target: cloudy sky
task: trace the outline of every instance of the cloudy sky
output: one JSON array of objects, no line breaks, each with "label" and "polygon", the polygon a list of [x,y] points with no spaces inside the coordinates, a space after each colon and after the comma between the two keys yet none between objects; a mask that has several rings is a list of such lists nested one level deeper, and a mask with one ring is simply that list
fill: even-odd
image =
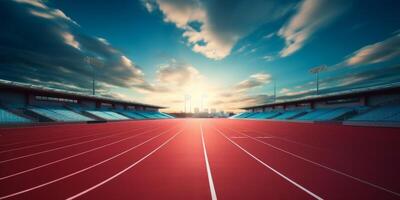
[{"label": "cloudy sky", "polygon": [[[391,83],[400,81],[400,1],[396,0],[239,0],[82,0],[78,1],[62,0],[1,0],[0,5],[0,79],[16,81],[81,92],[90,93],[93,73],[96,77],[98,94],[170,107],[165,111],[183,111],[185,96],[191,96],[193,107],[214,108],[218,110],[235,111],[240,107],[272,101],[276,84],[277,99],[293,98],[314,94],[315,76],[308,71],[313,67],[325,65],[327,69],[321,73],[321,93]],[[87,56],[96,59],[91,68],[84,60]]]}]

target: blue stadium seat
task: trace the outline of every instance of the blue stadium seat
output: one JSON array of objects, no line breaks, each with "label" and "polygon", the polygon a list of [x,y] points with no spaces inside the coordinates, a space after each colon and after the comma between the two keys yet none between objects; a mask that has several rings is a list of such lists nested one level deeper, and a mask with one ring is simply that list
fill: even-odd
[{"label": "blue stadium seat", "polygon": [[1,108],[0,109],[0,124],[11,123],[27,123],[32,122],[31,120],[21,117]]},{"label": "blue stadium seat", "polygon": [[307,112],[306,110],[289,110],[291,111],[286,111],[282,113],[282,114],[278,116],[273,118],[273,119],[280,120],[285,120],[295,118],[295,117]]},{"label": "blue stadium seat", "polygon": [[274,117],[280,115],[280,112],[272,111],[268,111],[270,112],[261,112],[255,113],[252,115],[246,118],[259,119],[269,119]]},{"label": "blue stadium seat", "polygon": [[124,120],[131,119],[122,115],[112,111],[96,110],[88,110],[84,112],[86,112],[95,116],[102,119],[109,120]]},{"label": "blue stadium seat", "polygon": [[400,111],[400,106],[398,105],[387,105],[385,106],[381,106],[371,109],[371,110],[361,114],[357,115],[349,120],[350,121],[391,121],[396,122],[400,121],[399,119]]},{"label": "blue stadium seat", "polygon": [[334,120],[339,118],[343,116],[352,112],[354,112],[354,109],[349,107],[345,107],[341,108],[335,109],[331,111],[316,117],[315,120],[318,121],[325,121]]},{"label": "blue stadium seat", "polygon": [[335,110],[336,109],[323,108],[319,108],[321,109],[316,109],[310,112],[308,112],[308,113],[297,118],[294,119],[298,120],[315,120],[322,115],[326,114]]},{"label": "blue stadium seat", "polygon": [[94,120],[90,118],[68,109],[60,107],[40,107],[34,106],[36,107],[30,107],[27,109],[37,114],[45,117],[55,121],[63,121],[67,122],[78,121],[89,121]]}]

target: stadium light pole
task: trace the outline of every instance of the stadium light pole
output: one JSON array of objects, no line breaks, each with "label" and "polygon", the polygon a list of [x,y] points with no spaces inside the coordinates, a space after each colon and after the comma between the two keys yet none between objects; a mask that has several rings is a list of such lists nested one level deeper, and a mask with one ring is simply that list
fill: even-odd
[{"label": "stadium light pole", "polygon": [[85,60],[86,63],[90,66],[91,66],[92,70],[92,95],[95,95],[95,79],[96,75],[95,71],[95,66],[102,66],[102,62],[99,60],[93,57],[86,56],[84,60]]},{"label": "stadium light pole", "polygon": [[316,75],[316,94],[319,95],[319,73],[320,73],[326,70],[327,68],[327,66],[326,65],[322,65],[320,66],[314,67],[309,70],[309,72]]},{"label": "stadium light pole", "polygon": [[274,83],[274,102],[276,102],[276,79],[273,79]]}]

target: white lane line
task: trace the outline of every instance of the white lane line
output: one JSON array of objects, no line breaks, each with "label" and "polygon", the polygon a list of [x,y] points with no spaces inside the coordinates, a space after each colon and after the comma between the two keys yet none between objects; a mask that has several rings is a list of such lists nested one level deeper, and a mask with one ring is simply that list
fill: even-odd
[{"label": "white lane line", "polygon": [[219,133],[229,141],[241,150],[243,151],[258,162],[266,167],[275,173],[283,178],[297,187],[310,195],[316,199],[320,200],[324,199],[299,184],[291,179],[287,177],[261,160],[246,150],[238,144],[232,140],[219,130],[218,128],[214,127],[217,132]]},{"label": "white lane line", "polygon": [[238,136],[233,136],[229,138],[236,139],[246,139],[248,137]]},{"label": "white lane line", "polygon": [[145,141],[126,150],[109,158],[90,166],[80,170],[74,172],[65,176],[59,178],[30,188],[17,192],[4,196],[0,197],[0,200],[8,198],[15,196],[34,190],[38,189],[56,182],[58,182],[65,179],[81,173],[100,165],[116,158],[127,153],[132,150],[137,148],[154,139],[164,134],[170,130],[166,130],[168,131],[163,131],[163,132]]},{"label": "white lane line", "polygon": [[0,161],[0,164],[6,163],[12,161],[21,159],[38,155],[55,151],[79,145],[89,143],[95,141],[104,139],[128,133],[130,131],[125,131],[117,134],[109,135],[102,137],[97,138],[90,140],[80,142],[72,144],[59,147],[51,149],[38,152],[29,154],[22,156],[12,158]]},{"label": "white lane line", "polygon": [[[2,177],[0,177],[0,181],[6,179],[19,175],[36,170],[41,168],[55,164],[72,158],[88,153],[110,146],[114,144],[119,143],[126,140],[134,138],[139,136],[153,131],[157,129],[158,128],[156,128],[131,136],[130,136],[126,138],[118,140],[114,142],[110,143],[82,152],[57,160],[44,164],[39,166],[22,171],[9,175]],[[167,130],[171,130],[173,128],[171,128]]]},{"label": "white lane line", "polygon": [[153,154],[168,143],[173,139],[179,134],[184,130],[182,130],[178,132],[173,136],[145,156],[140,159],[134,163],[122,170],[116,174],[95,185],[81,192],[66,199],[67,200],[71,200],[79,197],[101,186],[114,179],[124,173],[138,164]]},{"label": "white lane line", "polygon": [[[299,142],[284,138],[285,137],[270,136],[270,139],[274,139],[279,140],[286,142],[295,144],[299,145],[316,150],[321,151],[322,149],[318,147],[317,147],[307,144]],[[238,130],[241,132],[256,133],[265,134],[265,132],[253,130],[254,131],[248,131]],[[234,129],[228,128],[232,130]],[[267,135],[271,135],[269,134],[267,133]],[[258,138],[260,137],[256,137],[254,138]]]},{"label": "white lane line", "polygon": [[264,144],[279,151],[283,152],[299,159],[315,165],[325,169],[344,176],[354,180],[370,186],[387,192],[400,197],[400,194],[396,192],[390,190],[378,185],[372,183],[367,181],[350,175],[346,173],[329,167],[324,165],[308,159],[296,154],[290,152],[275,146],[271,144],[250,136],[241,132],[237,131],[233,129],[229,129],[231,130],[243,135],[244,135],[254,140]]},{"label": "white lane line", "polygon": [[[64,138],[65,139],[56,140],[48,142],[37,144],[21,147],[11,149],[0,151],[0,153],[4,153],[9,152],[20,150],[27,149],[35,147],[42,146],[44,145],[57,143],[67,141],[83,138],[88,137],[102,135],[109,134],[111,133],[99,133],[83,136],[76,136]],[[120,130],[116,131],[112,131],[111,135],[119,132],[123,132],[126,130]],[[138,130],[143,129],[145,128],[137,128],[132,130]],[[94,131],[93,129],[92,131]]]},{"label": "white lane line", "polygon": [[214,185],[211,171],[208,158],[207,153],[206,147],[204,139],[204,134],[202,126],[202,124],[200,124],[201,136],[203,149],[204,155],[206,166],[208,178],[210,190],[212,200],[217,200],[217,197],[215,187]]}]

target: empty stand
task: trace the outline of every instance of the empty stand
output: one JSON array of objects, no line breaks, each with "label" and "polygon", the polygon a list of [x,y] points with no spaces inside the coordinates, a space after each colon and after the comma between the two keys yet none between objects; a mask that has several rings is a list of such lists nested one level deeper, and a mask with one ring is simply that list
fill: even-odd
[{"label": "empty stand", "polygon": [[350,121],[386,121],[390,122],[391,121],[396,122],[400,122],[400,106],[398,105],[385,105],[387,106],[382,106],[371,109],[371,110],[359,115],[355,116],[348,120]]},{"label": "empty stand", "polygon": [[288,111],[284,112],[280,115],[272,119],[281,120],[285,120],[294,118],[303,114],[307,112],[306,110],[290,110],[292,111]]},{"label": "empty stand", "polygon": [[124,120],[131,119],[122,115],[112,111],[94,110],[87,110],[89,111],[84,111],[99,118],[106,120]]},{"label": "empty stand", "polygon": [[340,118],[350,113],[354,112],[354,110],[353,108],[345,107],[343,108],[334,109],[330,112],[328,112],[319,116],[314,119],[317,121],[326,121],[335,120]]},{"label": "empty stand", "polygon": [[32,107],[32,106],[28,108],[28,110],[46,118],[50,119],[54,121],[67,121],[65,122],[72,121],[89,121],[94,120],[90,118],[73,111],[65,108],[59,107]]},{"label": "empty stand", "polygon": [[4,109],[0,108],[0,124],[11,123],[27,123],[31,122],[31,120],[21,117]]}]

